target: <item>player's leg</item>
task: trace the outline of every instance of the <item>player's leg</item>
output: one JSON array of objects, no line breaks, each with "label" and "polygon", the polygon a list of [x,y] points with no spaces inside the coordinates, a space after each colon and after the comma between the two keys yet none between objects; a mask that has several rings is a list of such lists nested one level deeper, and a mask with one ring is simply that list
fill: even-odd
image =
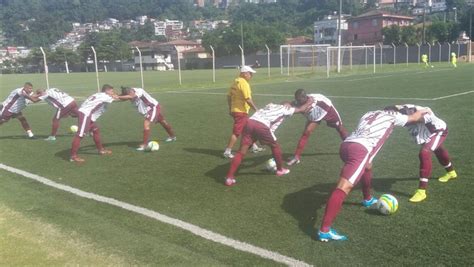
[{"label": "player's leg", "polygon": [[161,107],[162,106],[158,105],[155,107],[156,111],[156,119],[155,121],[161,124],[161,125],[166,131],[168,135],[168,138],[164,140],[166,141],[164,142],[171,142],[176,141],[176,136],[171,126],[165,119],[161,112]]},{"label": "player's leg", "polygon": [[145,148],[149,140],[151,130],[150,127],[151,121],[147,118],[144,119],[143,128],[143,137],[142,142],[136,150],[139,151],[144,151]]},{"label": "player's leg", "polygon": [[57,109],[56,114],[53,116],[52,121],[52,128],[50,136],[44,140],[50,141],[54,141],[56,140],[56,136],[59,126],[59,121],[62,116],[61,111],[61,109]]},{"label": "player's leg", "polygon": [[305,128],[298,142],[293,158],[292,158],[286,163],[290,166],[299,163],[301,159],[301,155],[309,138],[313,131],[317,128],[318,124],[315,122],[311,121],[307,121],[305,127]]},{"label": "player's leg", "polygon": [[243,158],[246,154],[251,144],[256,141],[252,138],[253,129],[251,128],[247,128],[247,126],[244,130],[239,150],[232,159],[230,167],[227,173],[225,181],[225,185],[230,186],[234,185],[236,182],[235,178],[235,174],[237,170],[240,165]]},{"label": "player's leg", "polygon": [[34,135],[25,117],[20,112],[15,116],[20,122],[22,127],[25,131],[28,137],[30,138],[34,138]]},{"label": "player's leg", "polygon": [[107,155],[112,154],[112,151],[104,148],[102,143],[101,140],[100,130],[98,126],[94,123],[96,122],[91,122],[90,125],[90,132],[92,133],[93,139],[99,154],[102,155]]},{"label": "player's leg", "polygon": [[70,161],[79,162],[84,162],[85,160],[77,155],[80,145],[81,140],[84,136],[86,132],[89,128],[90,121],[90,117],[86,117],[83,113],[79,112],[78,115],[78,130],[75,135],[73,139],[71,150],[71,152]]},{"label": "player's leg", "polygon": [[457,174],[451,161],[450,158],[449,154],[446,148],[442,145],[440,145],[434,152],[437,158],[439,163],[444,167],[447,173],[437,179],[441,182],[448,182],[449,180],[457,178]]},{"label": "player's leg", "polygon": [[420,165],[419,172],[419,184],[418,188],[413,196],[408,200],[411,202],[420,202],[426,199],[426,191],[428,184],[429,179],[431,175],[432,169],[431,151],[427,145],[428,144],[424,144],[421,148],[419,154]]},{"label": "player's leg", "polygon": [[341,140],[345,140],[348,135],[348,132],[343,125],[342,120],[337,110],[333,107],[331,107],[326,115],[323,119],[326,120],[327,125],[332,128],[337,129],[336,130],[340,136]]},{"label": "player's leg", "polygon": [[232,114],[234,121],[232,134],[229,139],[228,143],[225,149],[223,156],[226,158],[232,159],[234,156],[232,153],[232,149],[235,144],[236,143],[238,138],[242,133],[244,128],[247,123],[248,119],[248,114],[244,113],[233,112]]},{"label": "player's leg", "polygon": [[362,176],[361,177],[361,181],[363,197],[362,205],[365,207],[370,207],[376,203],[377,203],[377,199],[371,195],[371,183],[373,175],[372,174],[372,164],[368,163]]},{"label": "player's leg", "polygon": [[344,163],[336,189],[331,194],[327,203],[324,216],[322,222],[318,235],[319,240],[323,241],[336,240],[346,240],[347,236],[340,235],[335,231],[331,227],[334,220],[342,208],[343,201],[357,183],[365,170],[369,157],[367,149],[358,143],[342,143],[340,149],[340,156]]}]

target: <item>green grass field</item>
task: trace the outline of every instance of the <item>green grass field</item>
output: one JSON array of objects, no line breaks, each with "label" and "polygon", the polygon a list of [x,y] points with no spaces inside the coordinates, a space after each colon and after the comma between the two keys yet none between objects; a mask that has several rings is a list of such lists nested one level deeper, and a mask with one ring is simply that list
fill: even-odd
[{"label": "green grass field", "polygon": [[[14,120],[0,126],[0,163],[32,173],[62,184],[145,208],[198,226],[233,239],[248,243],[317,266],[361,265],[368,266],[395,265],[417,266],[438,265],[465,266],[473,264],[472,243],[473,238],[474,148],[471,136],[474,131],[474,65],[462,64],[455,70],[441,63],[432,69],[423,69],[418,66],[385,66],[374,75],[360,70],[356,75],[344,74],[327,79],[320,75],[281,76],[275,68],[270,80],[262,68],[252,82],[254,99],[258,106],[290,99],[297,88],[326,95],[333,101],[349,131],[353,130],[359,119],[365,112],[393,104],[412,103],[431,107],[438,116],[448,123],[449,135],[445,143],[460,178],[443,185],[434,178],[430,182],[427,201],[417,204],[407,202],[418,186],[418,147],[403,128],[396,129],[374,161],[373,194],[391,193],[399,199],[399,211],[392,216],[382,216],[359,205],[363,194],[357,189],[348,196],[333,226],[351,239],[345,242],[322,243],[314,240],[316,230],[320,225],[326,201],[338,178],[342,164],[338,154],[340,139],[335,131],[322,124],[311,137],[304,152],[301,164],[292,167],[289,176],[277,177],[265,171],[264,162],[272,156],[269,149],[259,154],[250,154],[244,159],[237,176],[238,185],[229,189],[222,184],[230,162],[221,156],[231,130],[232,121],[228,114],[225,95],[236,70],[222,70],[217,73],[217,82],[213,84],[211,71],[183,71],[183,85],[177,83],[177,73],[145,72],[145,88],[160,101],[165,116],[177,133],[178,141],[170,144],[160,142],[160,150],[153,153],[141,153],[134,150],[141,140],[143,119],[129,103],[113,103],[98,122],[105,146],[114,151],[112,156],[98,157],[91,137],[83,139],[79,153],[86,159],[86,164],[78,165],[68,161],[72,135],[68,133],[69,126],[78,122],[70,118],[62,120],[58,140],[52,144],[41,139],[27,141],[18,121]],[[207,240],[175,227],[138,214],[52,188],[0,168],[0,265],[209,265],[272,266],[280,263]],[[50,74],[50,86],[63,89],[78,98],[78,103],[96,90],[95,73]],[[297,115],[286,120],[276,132],[286,159],[293,153],[305,122],[303,116]],[[36,135],[44,138],[49,134],[53,108],[44,104],[33,104],[23,111]],[[26,81],[31,81],[37,89],[46,85],[43,74],[27,75],[0,75],[0,97],[2,101],[12,89],[19,87]],[[109,83],[117,87],[121,85],[140,86],[140,73],[100,73],[101,83]],[[152,131],[152,139],[162,141],[167,136],[164,130],[157,124]],[[444,170],[433,157],[433,178],[442,175]]]}]

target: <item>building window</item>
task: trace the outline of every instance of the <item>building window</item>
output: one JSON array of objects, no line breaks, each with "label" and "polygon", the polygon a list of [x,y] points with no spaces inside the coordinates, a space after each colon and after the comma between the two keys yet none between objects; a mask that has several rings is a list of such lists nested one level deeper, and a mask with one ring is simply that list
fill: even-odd
[{"label": "building window", "polygon": [[356,22],[353,22],[353,26],[355,29],[359,28],[359,24],[356,20]]},{"label": "building window", "polygon": [[377,19],[372,19],[372,26],[377,26]]},{"label": "building window", "polygon": [[356,34],[354,34],[354,40],[357,40],[358,39],[358,35]]}]

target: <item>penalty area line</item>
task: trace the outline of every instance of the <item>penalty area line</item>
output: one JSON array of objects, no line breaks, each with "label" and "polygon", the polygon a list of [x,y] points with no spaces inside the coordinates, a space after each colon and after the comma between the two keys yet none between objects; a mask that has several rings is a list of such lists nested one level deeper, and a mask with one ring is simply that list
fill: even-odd
[{"label": "penalty area line", "polygon": [[136,213],[176,227],[208,240],[245,252],[252,254],[290,266],[312,266],[304,262],[263,248],[262,248],[218,234],[187,222],[164,215],[158,212],[107,197],[88,192],[66,185],[58,183],[41,176],[9,166],[0,163],[0,168],[9,172],[17,174],[38,182],[56,189],[64,191],[80,197],[103,203]]}]

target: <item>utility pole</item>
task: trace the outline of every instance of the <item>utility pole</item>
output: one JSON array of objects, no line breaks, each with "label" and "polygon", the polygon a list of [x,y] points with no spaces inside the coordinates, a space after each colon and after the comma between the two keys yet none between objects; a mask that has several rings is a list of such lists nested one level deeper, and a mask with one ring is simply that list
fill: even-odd
[{"label": "utility pole", "polygon": [[422,32],[422,44],[426,43],[425,42],[425,32],[426,32],[425,28],[425,24],[426,20],[425,21],[426,13],[426,2],[424,2],[423,7],[423,15]]},{"label": "utility pole", "polygon": [[342,33],[341,29],[342,11],[342,0],[339,0],[339,7],[338,26],[338,40],[337,59],[337,72],[340,73],[341,69],[341,33]]}]

